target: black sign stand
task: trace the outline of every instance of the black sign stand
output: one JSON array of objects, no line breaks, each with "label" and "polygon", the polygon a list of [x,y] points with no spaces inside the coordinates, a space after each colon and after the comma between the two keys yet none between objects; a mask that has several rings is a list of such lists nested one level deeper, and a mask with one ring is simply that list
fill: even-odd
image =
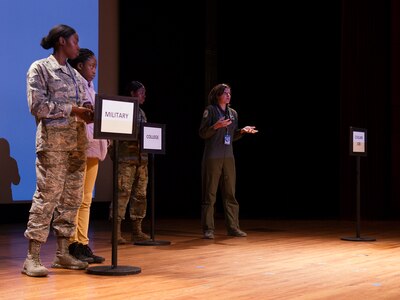
[{"label": "black sign stand", "polygon": [[356,206],[356,237],[342,237],[341,240],[352,241],[374,241],[377,239],[370,237],[361,237],[360,230],[360,225],[361,215],[360,211],[361,205],[361,178],[360,180],[361,167],[360,156],[366,156],[367,152],[366,144],[367,140],[366,139],[367,133],[366,129],[350,127],[350,155],[356,156],[356,164],[357,162],[356,171]]},{"label": "black sign stand", "polygon": [[100,275],[112,275],[116,276],[137,274],[141,272],[141,268],[123,265],[124,266],[118,266],[117,261],[117,249],[118,244],[117,237],[117,233],[118,203],[118,144],[118,140],[114,140],[113,143],[114,150],[113,161],[113,199],[112,208],[113,215],[112,222],[113,226],[112,235],[112,262],[111,266],[104,266],[100,265],[87,268],[87,273],[91,274]]},{"label": "black sign stand", "polygon": [[[138,241],[134,242],[134,245],[150,246],[159,245],[171,245],[170,241],[160,240],[155,240],[155,208],[154,183],[155,173],[154,168],[155,162],[155,153],[161,154],[165,154],[165,126],[162,124],[149,123],[145,123],[142,128],[141,137],[141,145],[142,151],[151,154],[151,166],[150,170],[151,178],[150,185],[151,183],[151,240]],[[159,135],[162,140],[161,144],[157,144],[157,148],[152,148],[152,146],[146,147],[146,138],[150,135],[145,133],[148,128],[149,130],[156,129],[159,133],[154,135]]]},{"label": "black sign stand", "polygon": [[[113,213],[112,224],[112,262],[110,266],[104,266],[102,265],[90,267],[86,269],[87,273],[97,275],[111,275],[116,276],[137,274],[141,272],[141,268],[133,266],[118,266],[117,259],[117,251],[118,243],[117,239],[118,221],[118,164],[119,140],[137,140],[138,123],[137,125],[139,103],[137,98],[133,97],[115,96],[96,94],[95,104],[94,135],[94,139],[112,139],[114,148],[113,159],[113,190],[112,209]],[[121,129],[121,121],[113,117],[117,112],[130,117],[131,122],[127,124]],[[105,127],[103,128],[103,122]]]}]

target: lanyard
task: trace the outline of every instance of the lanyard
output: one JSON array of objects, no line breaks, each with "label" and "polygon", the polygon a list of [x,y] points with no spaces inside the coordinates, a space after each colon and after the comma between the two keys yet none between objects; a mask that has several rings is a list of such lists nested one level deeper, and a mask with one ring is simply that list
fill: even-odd
[{"label": "lanyard", "polygon": [[[224,116],[226,115],[226,111],[223,111],[221,107],[217,104],[216,106],[218,113],[219,118]],[[228,107],[225,108],[228,109]]]},{"label": "lanyard", "polygon": [[[218,118],[223,117],[227,118],[228,117],[230,118],[229,108],[227,104],[226,109],[224,112],[221,107],[217,104],[216,106],[218,113]],[[225,136],[230,136],[229,135],[228,126],[226,128],[226,132]],[[226,137],[225,138],[225,144],[230,144],[230,142],[227,143]]]}]

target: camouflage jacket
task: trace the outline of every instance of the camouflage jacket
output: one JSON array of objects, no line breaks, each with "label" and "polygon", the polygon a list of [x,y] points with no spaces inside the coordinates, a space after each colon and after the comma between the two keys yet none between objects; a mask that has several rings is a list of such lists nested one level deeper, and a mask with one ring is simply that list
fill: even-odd
[{"label": "camouflage jacket", "polygon": [[73,68],[68,63],[63,66],[59,64],[52,54],[48,57],[34,62],[30,67],[27,73],[27,96],[29,109],[31,113],[35,118],[37,126],[36,139],[36,151],[57,151],[86,150],[88,141],[86,134],[86,127],[84,121],[70,115],[73,106],[81,106],[87,99],[83,82],[83,77]]}]

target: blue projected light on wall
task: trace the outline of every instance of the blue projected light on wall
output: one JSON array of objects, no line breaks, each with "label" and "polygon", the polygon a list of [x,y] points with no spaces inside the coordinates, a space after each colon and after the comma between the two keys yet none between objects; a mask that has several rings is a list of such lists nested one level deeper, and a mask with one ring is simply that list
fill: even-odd
[{"label": "blue projected light on wall", "polygon": [[[35,140],[36,126],[34,118],[29,111],[26,94],[26,72],[33,61],[46,57],[52,53],[52,49],[46,50],[40,46],[41,39],[48,34],[49,30],[56,24],[66,24],[74,28],[79,33],[79,43],[81,47],[90,48],[94,53],[98,54],[98,0],[38,0],[32,1],[22,0],[0,1],[0,29],[3,43],[0,49],[0,56],[2,64],[0,80],[2,115],[0,119],[0,203],[8,203],[31,200],[35,189],[36,180],[35,167]],[[94,83],[97,88],[97,77]]]}]

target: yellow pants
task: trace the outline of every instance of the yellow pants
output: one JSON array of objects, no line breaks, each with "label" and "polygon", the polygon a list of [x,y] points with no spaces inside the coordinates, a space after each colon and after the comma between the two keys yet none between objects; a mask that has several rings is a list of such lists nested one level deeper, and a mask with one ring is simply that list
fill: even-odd
[{"label": "yellow pants", "polygon": [[99,161],[97,158],[87,158],[84,180],[83,200],[77,214],[76,219],[76,224],[77,224],[75,233],[72,237],[70,242],[78,242],[84,245],[88,245],[89,243],[88,231],[89,231],[90,208],[92,201],[92,197],[98,171]]}]

